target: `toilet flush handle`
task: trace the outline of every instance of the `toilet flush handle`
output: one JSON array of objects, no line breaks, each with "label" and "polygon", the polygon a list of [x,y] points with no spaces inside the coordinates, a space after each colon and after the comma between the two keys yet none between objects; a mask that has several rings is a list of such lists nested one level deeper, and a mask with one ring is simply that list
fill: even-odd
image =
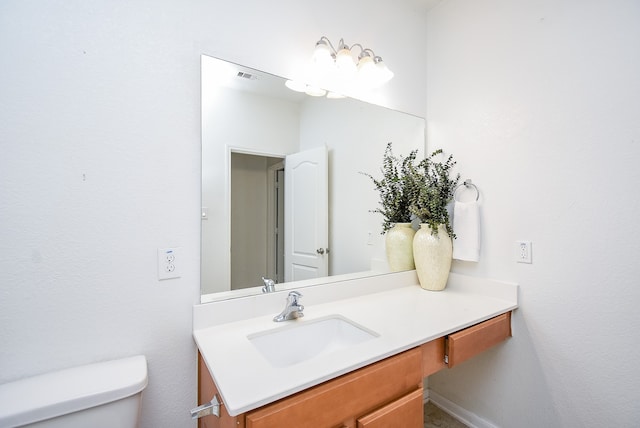
[{"label": "toilet flush handle", "polygon": [[191,418],[194,420],[204,416],[213,415],[220,417],[220,408],[221,404],[218,400],[217,395],[214,395],[211,401],[195,408],[191,410]]}]

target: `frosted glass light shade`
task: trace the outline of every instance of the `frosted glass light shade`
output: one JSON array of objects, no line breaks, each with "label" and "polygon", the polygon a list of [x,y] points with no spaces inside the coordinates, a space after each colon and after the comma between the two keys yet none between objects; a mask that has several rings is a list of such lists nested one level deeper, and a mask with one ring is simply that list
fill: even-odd
[{"label": "frosted glass light shade", "polygon": [[327,67],[332,66],[334,62],[331,50],[325,42],[321,41],[317,43],[312,56],[313,61],[319,66],[323,67]]},{"label": "frosted glass light shade", "polygon": [[290,89],[297,92],[305,92],[307,89],[307,85],[304,83],[298,81],[288,80],[285,82],[285,86]]},{"label": "frosted glass light shade", "polygon": [[374,86],[378,84],[378,71],[376,66],[371,56],[364,56],[359,59],[358,66],[358,80],[362,82],[363,85],[368,86]]},{"label": "frosted glass light shade", "polygon": [[327,92],[326,90],[319,88],[311,86],[307,86],[305,92],[306,94],[311,96],[318,97],[324,96]]},{"label": "frosted glass light shade", "polygon": [[354,76],[357,70],[357,67],[350,50],[347,48],[342,48],[337,52],[335,61],[339,74],[346,77]]},{"label": "frosted glass light shade", "polygon": [[386,83],[394,77],[394,73],[390,70],[382,60],[383,59],[379,59],[376,63],[377,74],[378,76],[377,78],[380,84]]}]

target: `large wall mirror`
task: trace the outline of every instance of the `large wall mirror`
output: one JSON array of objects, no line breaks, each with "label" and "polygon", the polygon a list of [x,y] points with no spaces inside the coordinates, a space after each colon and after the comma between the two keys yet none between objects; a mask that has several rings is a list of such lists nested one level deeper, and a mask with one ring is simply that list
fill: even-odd
[{"label": "large wall mirror", "polygon": [[[406,154],[417,148],[422,156],[425,142],[425,122],[422,118],[348,98],[314,97],[288,89],[283,78],[208,56],[202,55],[202,201],[201,286],[202,302],[260,293],[264,277],[277,279],[276,290],[294,277],[296,287],[316,283],[314,271],[301,269],[295,274],[285,264],[286,242],[318,239],[313,226],[316,216],[305,211],[323,204],[327,241],[312,242],[309,251],[324,260],[325,270],[321,275],[336,278],[383,273],[387,271],[380,216],[369,211],[377,207],[378,197],[370,180],[359,172],[365,171],[379,177],[383,153],[388,142],[392,142],[395,154]],[[319,167],[327,176],[319,178],[314,171],[309,179],[297,179],[293,159],[314,152],[324,153],[326,164]],[[326,184],[326,196],[316,196],[314,192],[319,186],[314,179]],[[294,199],[303,207],[287,212]],[[305,160],[299,163],[303,170],[314,162]],[[293,188],[296,197],[289,196]]]}]

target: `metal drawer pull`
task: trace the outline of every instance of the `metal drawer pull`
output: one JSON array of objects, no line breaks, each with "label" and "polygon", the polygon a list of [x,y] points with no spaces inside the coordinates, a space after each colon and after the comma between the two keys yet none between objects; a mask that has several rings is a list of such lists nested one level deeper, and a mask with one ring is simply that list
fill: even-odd
[{"label": "metal drawer pull", "polygon": [[218,400],[216,395],[214,395],[211,401],[195,408],[191,410],[191,418],[194,420],[204,416],[213,415],[220,417],[220,408],[221,404]]}]

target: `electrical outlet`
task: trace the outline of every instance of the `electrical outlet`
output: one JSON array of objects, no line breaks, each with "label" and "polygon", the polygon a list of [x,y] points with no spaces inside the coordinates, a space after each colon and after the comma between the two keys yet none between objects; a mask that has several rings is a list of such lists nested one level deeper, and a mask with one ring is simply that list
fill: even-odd
[{"label": "electrical outlet", "polygon": [[516,246],[515,250],[516,252],[516,261],[519,263],[525,263],[532,264],[532,245],[531,241],[516,241]]},{"label": "electrical outlet", "polygon": [[181,272],[179,268],[181,265],[180,252],[180,248],[158,248],[158,280],[177,278],[181,277]]}]

